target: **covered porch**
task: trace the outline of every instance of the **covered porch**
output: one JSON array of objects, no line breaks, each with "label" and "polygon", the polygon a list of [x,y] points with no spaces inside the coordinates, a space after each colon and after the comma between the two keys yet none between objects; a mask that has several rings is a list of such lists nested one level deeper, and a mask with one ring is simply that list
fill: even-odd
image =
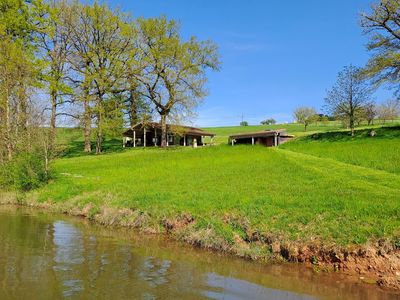
[{"label": "covered porch", "polygon": [[[142,147],[161,146],[161,125],[158,123],[153,122],[146,124],[138,124],[132,128],[127,130],[123,134],[123,147]],[[167,146],[203,146],[204,137],[210,137],[212,138],[216,135],[198,128],[185,126],[167,125]]]}]

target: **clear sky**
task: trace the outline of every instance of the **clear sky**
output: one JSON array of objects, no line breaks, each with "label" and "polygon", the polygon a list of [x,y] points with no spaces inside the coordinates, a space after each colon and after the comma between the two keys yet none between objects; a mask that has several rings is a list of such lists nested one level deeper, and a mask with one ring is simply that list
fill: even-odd
[{"label": "clear sky", "polygon": [[[292,110],[300,105],[312,106],[322,111],[326,91],[334,82],[338,71],[346,65],[364,66],[370,54],[364,49],[367,39],[362,33],[359,23],[359,13],[368,9],[372,0],[225,0],[110,0],[110,4],[119,6],[123,11],[129,11],[134,17],[141,16],[147,17],[165,15],[180,21],[184,38],[194,35],[201,39],[211,39],[219,45],[222,63],[222,71],[209,74],[208,88],[210,93],[198,110],[198,117],[194,124],[200,126],[238,125],[243,114],[245,120],[252,124],[258,124],[263,119],[272,117],[281,122],[292,121]],[[374,95],[378,102],[391,96],[391,91],[381,90]]]}]

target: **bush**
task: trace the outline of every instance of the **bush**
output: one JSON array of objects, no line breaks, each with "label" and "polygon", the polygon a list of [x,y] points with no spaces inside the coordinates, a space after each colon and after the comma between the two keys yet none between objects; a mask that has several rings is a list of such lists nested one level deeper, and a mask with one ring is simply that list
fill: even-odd
[{"label": "bush", "polygon": [[246,121],[242,121],[241,123],[240,121],[240,126],[248,126],[248,122]]},{"label": "bush", "polygon": [[48,173],[46,170],[44,159],[42,157],[40,152],[28,152],[24,151],[19,153],[15,155],[12,161],[1,165],[0,176],[0,186],[5,187],[13,187],[18,190],[24,191],[28,191],[33,189],[39,187],[48,181]]}]

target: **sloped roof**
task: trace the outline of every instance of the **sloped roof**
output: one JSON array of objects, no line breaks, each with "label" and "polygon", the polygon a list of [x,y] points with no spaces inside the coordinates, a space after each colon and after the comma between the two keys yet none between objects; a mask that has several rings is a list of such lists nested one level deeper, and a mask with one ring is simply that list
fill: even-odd
[{"label": "sloped roof", "polygon": [[[167,124],[167,131],[170,132],[175,132],[180,133],[188,135],[203,136],[211,136],[211,137],[215,136],[215,134],[210,132],[205,131],[199,128],[194,127],[177,125]],[[161,130],[161,124],[156,122],[149,122],[145,124],[141,123],[140,123],[135,126],[131,129],[129,129],[122,134],[125,136],[132,136],[133,132],[131,131],[135,130],[141,132],[146,128],[146,130],[155,130],[153,129]]]},{"label": "sloped roof", "polygon": [[240,139],[256,137],[271,137],[277,135],[283,137],[294,137],[291,135],[286,134],[286,133],[285,129],[279,129],[277,130],[267,130],[252,132],[240,133],[229,136],[230,139]]}]

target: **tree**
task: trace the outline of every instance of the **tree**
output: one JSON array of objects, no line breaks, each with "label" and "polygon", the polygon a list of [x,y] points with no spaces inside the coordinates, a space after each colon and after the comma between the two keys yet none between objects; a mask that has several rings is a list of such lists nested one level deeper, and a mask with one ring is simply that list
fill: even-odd
[{"label": "tree", "polygon": [[37,42],[39,50],[39,54],[45,63],[43,67],[42,76],[44,82],[50,98],[50,136],[49,138],[51,149],[54,148],[56,132],[56,118],[60,115],[59,106],[64,103],[63,96],[71,93],[69,86],[65,83],[68,70],[68,56],[70,53],[70,41],[71,27],[67,26],[71,17],[71,11],[65,1],[52,1],[48,3],[40,0],[35,0],[33,6],[37,20],[37,27],[36,32]]},{"label": "tree", "polygon": [[368,125],[373,125],[373,123],[378,114],[378,110],[376,106],[376,104],[371,102],[364,107],[363,111],[364,117],[367,121]]},{"label": "tree", "polygon": [[365,109],[365,107],[371,103],[370,96],[371,98],[371,89],[367,83],[360,75],[360,69],[353,66],[347,66],[338,74],[336,84],[329,90],[325,99],[326,107],[329,113],[340,119],[348,125],[351,130],[351,135],[354,136],[354,129],[357,122],[358,122],[362,115],[361,111]]},{"label": "tree", "polygon": [[241,121],[240,124],[240,126],[248,126],[249,125],[247,121]]},{"label": "tree", "polygon": [[363,13],[361,16],[361,24],[366,34],[370,36],[370,40],[366,48],[373,53],[373,54],[362,73],[366,78],[372,78],[375,85],[378,86],[384,83],[392,83],[398,86],[397,90],[399,91],[400,53],[400,2],[392,0],[382,0],[378,3],[372,5],[370,13]]},{"label": "tree", "polygon": [[386,120],[389,120],[393,120],[392,121],[398,117],[400,112],[400,101],[396,99],[389,99],[381,104],[378,108],[377,110],[378,118],[384,122],[385,124]]},{"label": "tree", "polygon": [[303,124],[304,126],[304,131],[306,131],[309,124],[314,123],[312,122],[316,121],[316,117],[317,113],[315,109],[311,107],[299,107],[295,109],[293,114],[297,122]]},{"label": "tree", "polygon": [[37,84],[37,71],[34,53],[35,48],[32,42],[35,28],[29,6],[27,2],[14,0],[7,0],[4,4],[0,6],[0,135],[1,139],[0,143],[0,161],[6,160],[11,161],[15,152],[20,144],[29,137],[27,133],[29,100],[29,92],[31,88]]},{"label": "tree", "polygon": [[178,24],[174,21],[161,17],[162,18],[139,19],[140,40],[140,44],[144,66],[142,74],[137,77],[143,86],[145,91],[144,95],[152,102],[156,110],[160,116],[160,121],[162,130],[161,135],[161,146],[166,148],[167,140],[167,129],[166,125],[167,119],[171,114],[180,117],[193,113],[193,111],[207,93],[205,86],[207,80],[206,73],[206,69],[218,70],[219,64],[217,49],[214,43],[207,41],[198,41],[195,37],[191,37],[188,41],[184,42],[181,38]]},{"label": "tree", "polygon": [[273,125],[277,123],[275,119],[271,118],[269,119],[267,119],[260,122],[261,125]]},{"label": "tree", "polygon": [[74,11],[75,18],[71,25],[71,41],[73,53],[72,58],[70,62],[76,73],[80,74],[80,79],[74,79],[82,93],[82,100],[84,108],[84,120],[85,151],[91,152],[90,142],[91,122],[92,117],[95,117],[96,133],[96,154],[101,153],[104,136],[105,126],[111,124],[110,120],[106,120],[111,116],[116,116],[117,112],[109,112],[110,109],[122,110],[122,106],[115,102],[115,98],[112,100],[114,90],[117,88],[124,76],[124,67],[128,57],[126,51],[129,47],[131,42],[125,35],[130,32],[130,26],[128,20],[118,11],[113,11],[104,5],[100,5],[96,2],[92,5],[85,5],[75,4]]}]

